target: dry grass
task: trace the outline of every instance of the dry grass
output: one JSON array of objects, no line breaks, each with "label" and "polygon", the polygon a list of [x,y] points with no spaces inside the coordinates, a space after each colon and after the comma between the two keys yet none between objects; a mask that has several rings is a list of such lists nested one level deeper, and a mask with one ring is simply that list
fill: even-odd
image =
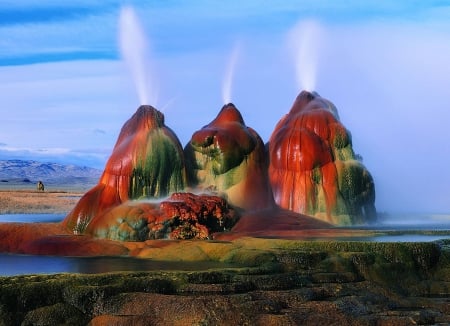
[{"label": "dry grass", "polygon": [[13,191],[9,190],[0,190],[0,214],[20,214],[43,213],[53,213],[58,214],[70,212],[83,194],[78,192],[64,192],[60,191],[50,192],[41,192],[30,190],[17,190]]}]

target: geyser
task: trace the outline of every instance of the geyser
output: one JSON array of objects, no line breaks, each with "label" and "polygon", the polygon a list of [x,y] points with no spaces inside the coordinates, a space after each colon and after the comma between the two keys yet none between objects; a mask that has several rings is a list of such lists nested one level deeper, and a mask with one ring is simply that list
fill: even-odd
[{"label": "geyser", "polygon": [[223,103],[226,104],[231,102],[232,98],[231,94],[232,90],[232,86],[235,68],[239,54],[240,50],[240,46],[237,42],[234,47],[228,62],[227,69],[225,72],[225,76],[222,87],[222,95]]},{"label": "geyser", "polygon": [[129,6],[126,6],[121,9],[119,21],[119,41],[121,54],[132,76],[139,98],[140,104],[157,104],[157,86],[154,81],[154,70],[151,66],[150,53],[149,45],[138,18],[133,8]]},{"label": "geyser", "polygon": [[288,38],[288,43],[292,51],[295,63],[296,77],[298,85],[298,89],[303,89],[308,91],[312,91],[316,89],[317,69],[319,49],[319,42],[321,38],[321,28],[318,22],[313,20],[306,20],[308,21],[303,21],[297,24],[291,31]]}]

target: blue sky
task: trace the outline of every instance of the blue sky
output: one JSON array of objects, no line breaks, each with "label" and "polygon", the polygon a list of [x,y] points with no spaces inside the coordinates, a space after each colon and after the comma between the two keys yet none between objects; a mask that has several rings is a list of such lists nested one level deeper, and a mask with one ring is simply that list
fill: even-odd
[{"label": "blue sky", "polygon": [[0,108],[3,122],[0,131],[0,158],[26,158],[73,163],[103,168],[124,122],[133,114],[140,103],[132,75],[122,57],[118,38],[120,13],[123,6],[133,6],[148,48],[143,59],[149,92],[157,90],[150,103],[165,113],[167,123],[177,134],[184,146],[193,133],[213,119],[222,105],[224,79],[229,74],[231,57],[235,57],[231,88],[231,99],[243,114],[247,124],[257,130],[266,142],[275,124],[289,110],[306,79],[315,80],[313,88],[337,105],[342,123],[352,132],[355,152],[361,154],[376,183],[378,209],[382,211],[450,213],[450,174],[448,170],[450,135],[448,128],[450,119],[450,1],[224,1],[188,0],[154,1],[61,1],[1,0],[0,6]]}]

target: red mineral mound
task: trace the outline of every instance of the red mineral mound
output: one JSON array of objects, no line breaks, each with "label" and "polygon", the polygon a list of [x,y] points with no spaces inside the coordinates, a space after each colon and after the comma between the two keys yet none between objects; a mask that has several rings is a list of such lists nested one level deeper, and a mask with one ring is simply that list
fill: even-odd
[{"label": "red mineral mound", "polygon": [[185,153],[189,174],[189,182],[192,187],[211,190],[222,196],[233,206],[247,210],[254,210],[268,208],[274,205],[273,197],[268,180],[267,172],[268,164],[264,145],[259,135],[253,129],[246,126],[240,112],[231,103],[224,106],[214,120],[200,130],[194,133],[190,142],[185,146]]},{"label": "red mineral mound", "polygon": [[197,195],[190,193],[174,193],[164,201],[147,201],[143,200],[129,201],[96,216],[86,230],[86,234],[90,234],[97,238],[104,238],[125,241],[143,241],[157,239],[210,239],[212,233],[228,230],[236,223],[238,216],[222,197],[207,195]]},{"label": "red mineral mound", "polygon": [[269,175],[275,200],[281,207],[300,213],[310,215],[334,224],[345,225],[359,224],[374,220],[376,213],[374,205],[375,195],[374,185],[371,175],[363,165],[357,160],[352,148],[351,134],[341,123],[335,106],[330,102],[317,94],[303,91],[297,98],[288,114],[279,121],[272,134],[269,143],[269,152],[270,160]]},{"label": "red mineral mound", "polygon": [[164,115],[150,106],[140,106],[137,111],[123,126],[115,146],[98,184],[84,195],[73,210],[68,215],[63,222],[64,226],[76,233],[82,233],[95,216],[130,199],[163,197],[173,192],[183,190],[186,183],[186,176],[182,146],[174,132],[164,124]]}]

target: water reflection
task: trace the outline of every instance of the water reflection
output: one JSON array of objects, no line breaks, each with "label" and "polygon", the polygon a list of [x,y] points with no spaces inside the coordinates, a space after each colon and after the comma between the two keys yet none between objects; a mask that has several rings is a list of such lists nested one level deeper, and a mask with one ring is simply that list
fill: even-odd
[{"label": "water reflection", "polygon": [[24,223],[36,223],[40,222],[45,223],[50,223],[59,222],[63,220],[66,214],[0,214],[0,223],[18,223],[16,222]]},{"label": "water reflection", "polygon": [[[332,240],[337,241],[356,241],[379,242],[431,242],[446,239],[450,239],[450,231],[446,234],[433,235],[431,234],[418,234],[412,233],[396,234],[398,233],[390,234],[389,232],[385,234],[377,234],[373,236],[353,237],[340,237],[332,238]],[[330,238],[316,238],[313,240],[330,240]]]},{"label": "water reflection", "polygon": [[184,271],[205,270],[215,268],[222,268],[235,267],[234,265],[211,261],[191,262],[158,261],[146,259],[139,259],[128,257],[73,257],[51,256],[18,255],[8,254],[0,254],[0,276],[6,276],[32,274],[76,273],[84,273],[88,274],[112,272],[127,271],[144,271],[167,270],[180,270]]},{"label": "water reflection", "polygon": [[[125,271],[183,270],[204,270],[214,268],[225,268],[234,266],[216,262],[185,262],[157,261],[146,259],[140,259],[128,257],[70,257],[0,254],[0,276],[7,276],[29,274],[78,273],[99,273]],[[348,229],[368,231],[374,236],[347,237],[333,238],[332,240],[343,241],[399,242],[428,242],[443,239],[450,239],[450,215],[398,215],[381,220],[379,224],[368,226],[359,226],[336,229]],[[64,214],[2,214],[0,218],[0,222],[59,222],[64,218]],[[331,237],[325,238],[308,238],[308,240],[331,240]]]}]

